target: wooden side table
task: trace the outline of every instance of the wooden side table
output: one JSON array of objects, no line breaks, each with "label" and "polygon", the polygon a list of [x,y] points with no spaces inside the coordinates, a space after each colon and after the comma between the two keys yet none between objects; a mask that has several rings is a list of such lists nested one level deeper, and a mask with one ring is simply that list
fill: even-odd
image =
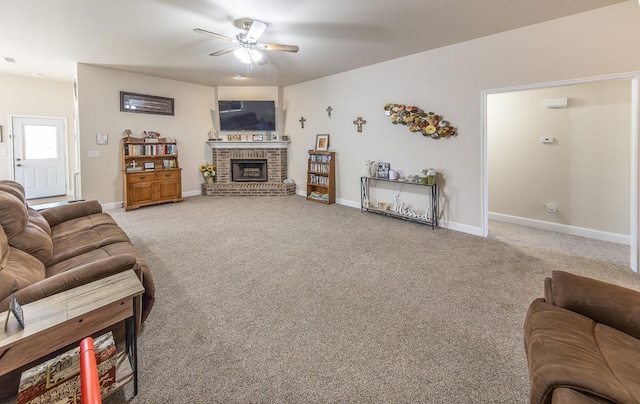
[{"label": "wooden side table", "polygon": [[[144,288],[133,270],[129,270],[51,296],[22,306],[25,320],[25,328],[21,330],[15,317],[11,314],[6,330],[0,330],[0,376],[69,345],[77,343],[84,338],[121,321],[125,321],[126,351],[119,354],[116,372],[116,389],[132,380],[134,381],[134,396],[138,391],[137,366],[137,320],[140,301]],[[3,322],[8,312],[2,312],[0,318]],[[126,354],[129,360],[123,360]]]}]

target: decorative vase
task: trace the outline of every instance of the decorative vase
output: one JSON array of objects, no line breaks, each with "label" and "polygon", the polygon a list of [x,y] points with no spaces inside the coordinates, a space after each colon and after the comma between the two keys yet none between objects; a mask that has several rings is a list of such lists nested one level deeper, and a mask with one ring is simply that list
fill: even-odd
[{"label": "decorative vase", "polygon": [[206,183],[209,184],[213,184],[214,182],[214,178],[212,177],[207,177],[206,179]]}]

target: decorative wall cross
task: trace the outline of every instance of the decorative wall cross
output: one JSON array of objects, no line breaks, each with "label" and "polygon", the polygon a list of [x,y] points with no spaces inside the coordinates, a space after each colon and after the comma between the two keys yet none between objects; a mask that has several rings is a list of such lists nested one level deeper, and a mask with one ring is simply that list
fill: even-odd
[{"label": "decorative wall cross", "polygon": [[307,120],[303,117],[301,117],[299,121],[301,124],[301,128],[304,129],[304,124],[306,121]]},{"label": "decorative wall cross", "polygon": [[362,132],[362,125],[367,123],[362,117],[358,117],[354,122],[353,120],[353,124],[357,125],[357,132]]},{"label": "decorative wall cross", "polygon": [[131,167],[136,168],[137,166],[137,164],[135,160],[132,160],[131,165]]},{"label": "decorative wall cross", "polygon": [[327,106],[329,107],[325,110],[328,112],[328,116],[329,118],[331,117],[331,113],[333,109],[331,106]]}]

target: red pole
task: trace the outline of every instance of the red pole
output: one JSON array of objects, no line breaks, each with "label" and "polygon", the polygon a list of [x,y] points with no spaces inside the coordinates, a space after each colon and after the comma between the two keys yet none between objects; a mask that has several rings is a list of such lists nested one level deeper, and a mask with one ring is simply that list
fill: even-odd
[{"label": "red pole", "polygon": [[93,339],[90,336],[81,341],[80,346],[80,368],[81,400],[82,404],[102,404],[100,390],[97,368]]}]

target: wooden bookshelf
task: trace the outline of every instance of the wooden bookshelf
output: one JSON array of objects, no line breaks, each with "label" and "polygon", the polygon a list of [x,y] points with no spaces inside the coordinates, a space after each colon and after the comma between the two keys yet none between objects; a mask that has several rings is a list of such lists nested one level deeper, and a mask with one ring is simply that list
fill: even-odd
[{"label": "wooden bookshelf", "polygon": [[161,138],[151,142],[147,139],[130,137],[122,139],[122,166],[124,185],[123,205],[127,211],[145,206],[168,202],[182,202],[181,169],[179,165],[177,142],[173,139]]},{"label": "wooden bookshelf", "polygon": [[310,150],[309,152],[307,182],[307,200],[327,204],[335,203],[335,152],[321,151],[316,151]]}]

